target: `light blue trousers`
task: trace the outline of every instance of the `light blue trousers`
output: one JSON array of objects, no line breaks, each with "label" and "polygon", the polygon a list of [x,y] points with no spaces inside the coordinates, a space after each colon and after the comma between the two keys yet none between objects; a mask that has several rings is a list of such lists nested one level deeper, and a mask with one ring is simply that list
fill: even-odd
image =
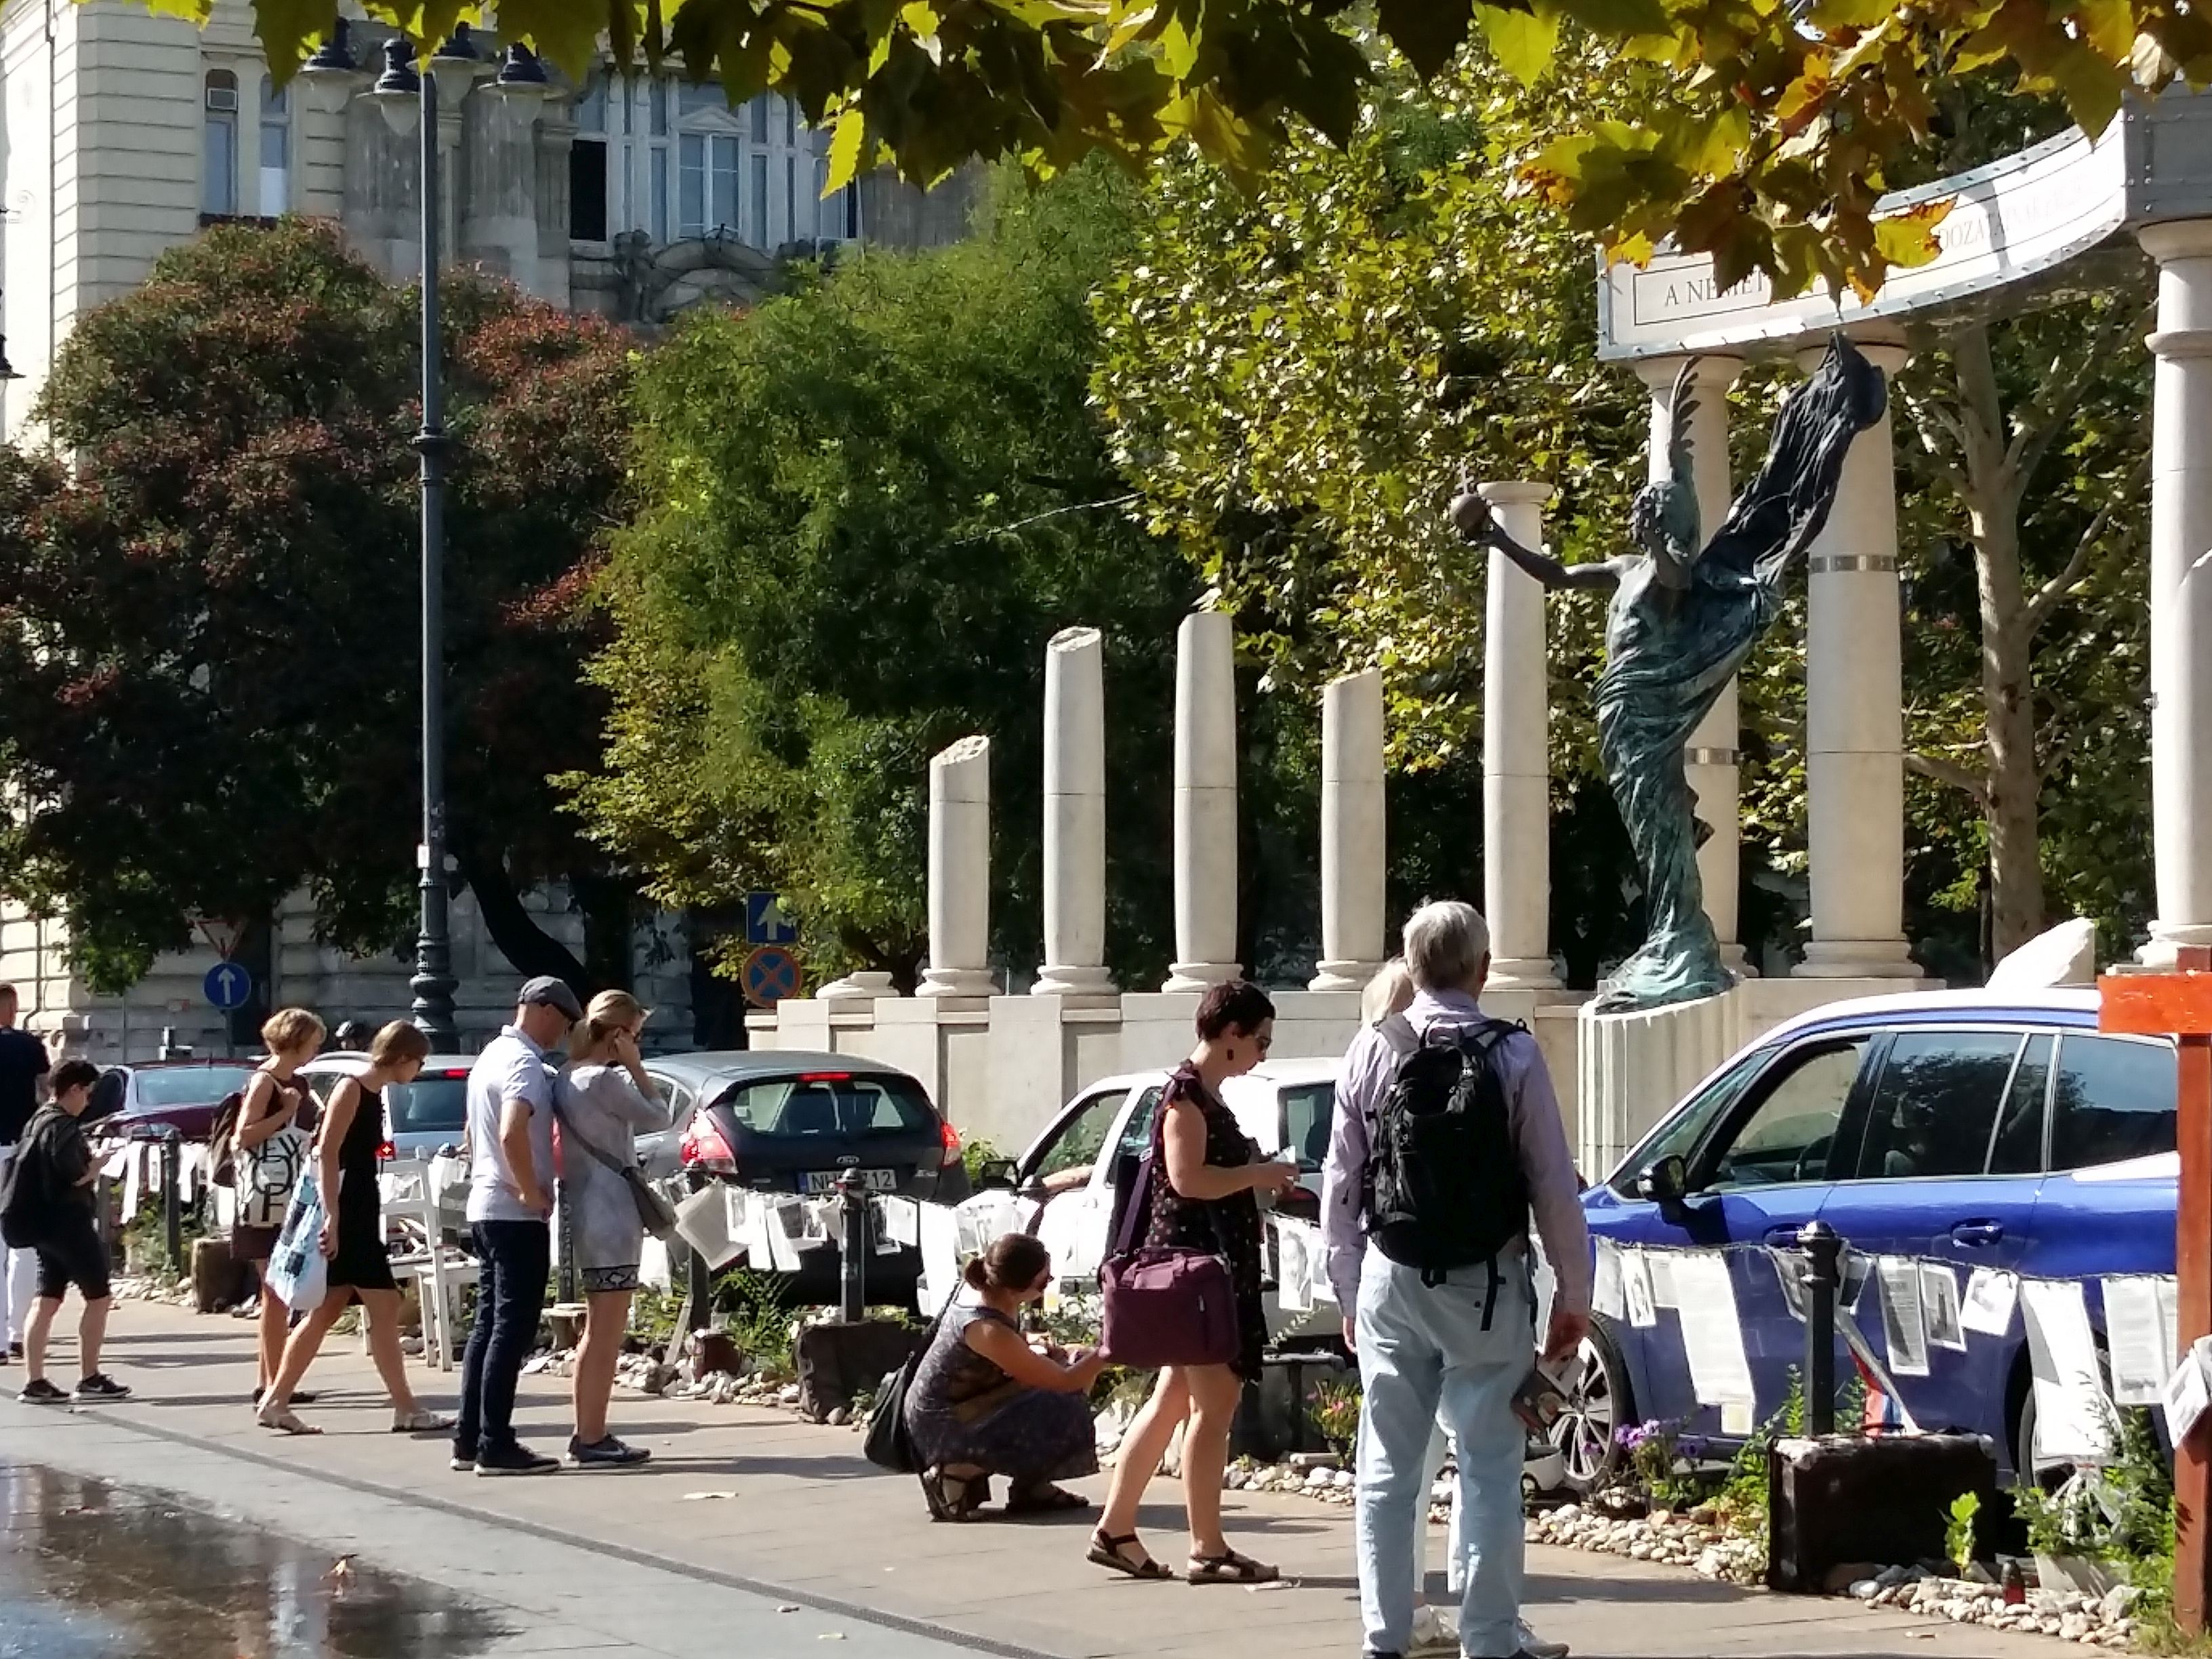
[{"label": "light blue trousers", "polygon": [[1531,1307],[1524,1264],[1502,1262],[1494,1309],[1487,1267],[1455,1271],[1442,1285],[1425,1286],[1418,1270],[1398,1267],[1370,1247],[1363,1267],[1356,1331],[1364,1395],[1359,1439],[1356,1532],[1365,1645],[1371,1653],[1403,1653],[1411,1642],[1417,1536],[1427,1520],[1431,1428],[1439,1416],[1449,1425],[1457,1449],[1462,1648],[1473,1659],[1507,1659],[1516,1653],[1524,1553],[1521,1485],[1525,1437],[1510,1401],[1533,1361]]}]

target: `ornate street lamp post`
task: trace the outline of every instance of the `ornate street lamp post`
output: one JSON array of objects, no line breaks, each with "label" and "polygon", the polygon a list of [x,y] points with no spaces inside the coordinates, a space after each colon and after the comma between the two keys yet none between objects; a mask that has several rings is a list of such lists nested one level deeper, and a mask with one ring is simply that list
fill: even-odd
[{"label": "ornate street lamp post", "polygon": [[[411,986],[413,1018],[438,1050],[459,1048],[451,961],[444,738],[442,574],[444,499],[449,441],[443,422],[439,291],[442,223],[438,109],[441,80],[451,81],[457,104],[477,72],[480,57],[464,24],[431,58],[429,74],[418,73],[409,42],[392,39],[385,46],[386,66],[372,90],[395,133],[419,125],[422,264],[422,422],[412,442],[420,464],[422,682],[422,823],[420,848],[420,924]],[[546,90],[545,73],[526,47],[510,46],[495,86],[503,94],[536,95]]]}]

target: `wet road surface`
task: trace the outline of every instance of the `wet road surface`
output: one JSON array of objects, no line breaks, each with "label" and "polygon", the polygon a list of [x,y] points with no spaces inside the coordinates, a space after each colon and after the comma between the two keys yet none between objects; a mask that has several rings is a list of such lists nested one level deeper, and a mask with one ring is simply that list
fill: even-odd
[{"label": "wet road surface", "polygon": [[349,1559],[342,1567],[331,1551],[181,1505],[175,1498],[26,1463],[0,1462],[0,1659],[467,1659],[508,1632],[495,1613],[433,1584],[395,1576]]}]

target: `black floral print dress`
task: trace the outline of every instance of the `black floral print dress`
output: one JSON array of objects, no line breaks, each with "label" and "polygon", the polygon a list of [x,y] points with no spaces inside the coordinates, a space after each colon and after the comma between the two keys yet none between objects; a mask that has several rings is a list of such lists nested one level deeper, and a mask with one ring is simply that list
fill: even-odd
[{"label": "black floral print dress", "polygon": [[1241,1343],[1233,1370],[1247,1382],[1259,1379],[1267,1334],[1262,1302],[1262,1225],[1256,1199],[1249,1189],[1212,1201],[1188,1199],[1176,1193],[1168,1176],[1164,1136],[1169,1106],[1180,1099],[1198,1104],[1206,1125],[1206,1164],[1215,1167],[1240,1168],[1259,1159],[1259,1149],[1240,1128],[1232,1113],[1204,1084],[1188,1060],[1171,1075],[1155,1119],[1152,1137],[1154,1167],[1147,1247],[1188,1249],[1223,1255],[1228,1262],[1236,1298]]}]

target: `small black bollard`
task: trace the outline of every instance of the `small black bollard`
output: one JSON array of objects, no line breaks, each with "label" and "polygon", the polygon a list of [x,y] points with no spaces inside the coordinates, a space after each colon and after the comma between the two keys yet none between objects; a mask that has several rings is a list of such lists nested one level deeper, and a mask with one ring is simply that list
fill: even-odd
[{"label": "small black bollard", "polygon": [[868,1199],[856,1172],[848,1171],[840,1176],[836,1188],[842,1204],[840,1244],[840,1318],[846,1323],[858,1323],[866,1316],[865,1274],[868,1227]]},{"label": "small black bollard", "polygon": [[179,1133],[172,1127],[165,1132],[161,1142],[161,1158],[163,1222],[169,1262],[180,1277],[186,1273],[188,1265],[183,1260],[181,1223],[181,1139]]},{"label": "small black bollard", "polygon": [[1836,1386],[1834,1359],[1835,1299],[1840,1283],[1839,1261],[1844,1242],[1831,1226],[1815,1218],[1801,1229],[1798,1239],[1809,1261],[1805,1281],[1807,1327],[1804,1376],[1806,1434],[1815,1437],[1833,1434]]}]

